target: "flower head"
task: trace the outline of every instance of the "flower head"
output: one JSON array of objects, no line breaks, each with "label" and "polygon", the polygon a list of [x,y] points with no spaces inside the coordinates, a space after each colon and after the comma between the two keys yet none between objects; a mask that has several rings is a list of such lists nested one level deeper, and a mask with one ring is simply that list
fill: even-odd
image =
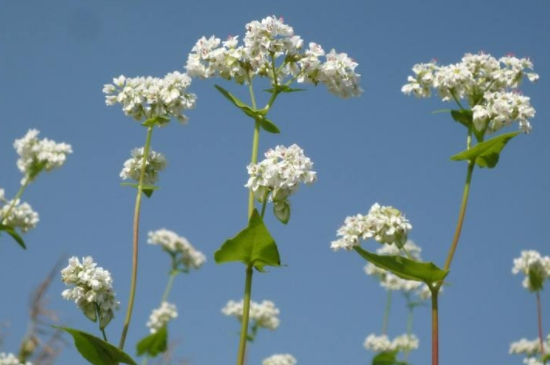
[{"label": "flower head", "polygon": [[[272,301],[264,300],[261,304],[251,300],[249,318],[253,323],[253,327],[264,328],[271,330],[275,330],[279,325],[280,321],[278,317],[279,313],[279,310]],[[230,300],[222,310],[223,315],[234,316],[240,321],[242,321],[243,311],[243,300],[237,302]]]},{"label": "flower head", "polygon": [[72,148],[69,144],[56,142],[48,139],[38,139],[39,131],[31,128],[23,138],[15,140],[14,147],[19,156],[17,163],[19,170],[25,175],[21,183],[23,184],[34,180],[39,173],[43,170],[49,171],[61,167],[65,162],[67,154],[72,153]]},{"label": "flower head", "polygon": [[167,302],[163,302],[159,308],[153,310],[146,325],[149,327],[151,333],[156,333],[158,330],[167,325],[167,323],[174,319],[178,317],[176,306],[173,304]]},{"label": "flower head", "polygon": [[111,105],[121,103],[124,114],[132,117],[137,120],[149,119],[157,117],[173,117],[182,123],[186,123],[187,117],[182,113],[186,110],[194,108],[196,100],[196,95],[186,91],[191,83],[191,79],[187,74],[183,74],[176,71],[172,73],[169,73],[163,78],[144,77],[128,78],[122,75],[113,79],[113,84],[105,84],[102,92],[106,94],[106,104]]},{"label": "flower head", "polygon": [[402,92],[408,95],[412,93],[418,97],[431,97],[431,89],[435,89],[444,101],[466,99],[473,113],[473,125],[476,131],[491,134],[512,123],[517,121],[521,130],[528,133],[532,128],[528,120],[534,117],[536,111],[531,107],[529,98],[521,95],[517,91],[523,79],[527,78],[531,83],[539,79],[538,75],[532,72],[533,64],[529,59],[519,59],[510,55],[497,59],[487,54],[481,53],[476,55],[467,53],[459,63],[441,66],[434,61],[424,64],[418,64],[413,67],[414,76],[409,76],[406,84],[401,88]]},{"label": "flower head", "polygon": [[198,269],[206,262],[206,258],[204,254],[193,247],[186,238],[182,237],[171,231],[164,229],[149,232],[148,237],[148,244],[159,245],[163,248],[162,249],[170,254],[174,261],[175,265],[180,266],[183,272],[188,272],[192,269]]},{"label": "flower head", "polygon": [[346,218],[343,226],[338,229],[337,236],[342,237],[331,243],[331,248],[335,251],[339,249],[351,250],[355,246],[359,246],[361,239],[365,240],[371,238],[383,244],[395,244],[399,249],[406,243],[408,233],[412,228],[412,226],[402,213],[398,210],[390,206],[381,206],[376,202],[365,216],[360,214]]},{"label": "flower head", "polygon": [[[509,351],[510,354],[521,354],[529,357],[536,356],[540,355],[540,341],[538,338],[533,340],[528,340],[523,338],[518,341],[511,343]],[[549,353],[547,352],[550,351],[550,334],[543,343],[545,353]]]},{"label": "flower head", "polygon": [[292,355],[288,354],[276,354],[267,358],[262,361],[262,365],[296,365],[297,361]]},{"label": "flower head", "polygon": [[203,78],[218,77],[226,79],[233,79],[240,84],[247,83],[255,77],[268,77],[275,86],[286,85],[295,80],[299,83],[307,82],[317,84],[324,83],[330,92],[344,98],[360,95],[362,91],[359,85],[360,75],[355,73],[356,63],[344,53],[337,53],[333,50],[327,54],[325,62],[320,59],[325,53],[321,46],[311,42],[308,49],[303,51],[303,41],[300,36],[295,35],[292,27],[284,23],[283,19],[271,15],[259,21],[252,21],[247,24],[243,44],[239,45],[238,36],[231,36],[224,42],[214,36],[199,39],[188,56],[186,70],[190,76]]},{"label": "flower head", "polygon": [[24,202],[22,203],[18,200],[14,202],[13,200],[4,202],[0,198],[0,223],[13,228],[19,228],[24,233],[36,227],[36,226],[39,221],[39,216],[28,203]]},{"label": "flower head", "polygon": [[82,264],[76,256],[69,259],[69,265],[61,271],[61,277],[63,282],[67,285],[72,287],[63,291],[61,296],[68,300],[74,300],[77,305],[89,319],[95,322],[99,314],[100,328],[105,328],[114,316],[114,310],[119,309],[119,302],[115,300],[115,295],[112,285],[113,281],[109,272],[100,267],[98,267],[91,256],[82,258]]},{"label": "flower head", "polygon": [[[154,184],[158,179],[158,173],[166,168],[167,162],[165,157],[163,154],[150,150],[145,162],[145,167],[144,184]],[[141,147],[133,149],[131,153],[132,157],[124,162],[123,168],[119,175],[123,180],[132,179],[139,182],[143,160],[144,148]]]},{"label": "flower head", "polygon": [[26,362],[24,363],[20,362],[19,358],[13,354],[11,353],[7,353],[1,352],[0,355],[0,365],[32,365],[32,363],[30,362]]},{"label": "flower head", "polygon": [[385,335],[378,336],[374,334],[371,334],[365,339],[364,346],[366,349],[374,352],[397,351],[409,351],[413,350],[418,349],[419,345],[419,339],[414,335],[409,335],[405,334],[398,336],[392,341]]},{"label": "flower head", "polygon": [[513,274],[523,273],[525,276],[523,283],[523,287],[531,291],[538,291],[543,289],[544,281],[550,278],[550,256],[541,256],[539,252],[532,250],[521,251],[521,256],[513,261],[514,265],[512,269]]}]

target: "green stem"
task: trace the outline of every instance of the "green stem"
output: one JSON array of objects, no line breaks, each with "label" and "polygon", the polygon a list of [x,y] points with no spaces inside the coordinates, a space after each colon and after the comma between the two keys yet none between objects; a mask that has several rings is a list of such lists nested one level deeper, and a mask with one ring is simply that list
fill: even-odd
[{"label": "green stem", "polygon": [[21,197],[24,191],[30,182],[30,179],[26,178],[24,183],[20,188],[16,195],[13,199],[8,209],[5,214],[2,218],[0,222],[0,224],[3,224],[5,220],[9,217],[17,202]]},{"label": "green stem", "polygon": [[108,342],[107,336],[105,330],[106,329],[101,329],[102,335],[105,342]]},{"label": "green stem", "polygon": [[434,287],[430,286],[431,294],[432,294],[431,298],[432,306],[432,365],[438,365],[439,356],[438,325],[438,294],[439,288],[437,285]]},{"label": "green stem", "polygon": [[178,273],[173,273],[171,272],[169,277],[168,282],[162,297],[161,303],[167,301],[170,292],[171,292],[175,278],[177,274]]},{"label": "green stem", "polygon": [[387,290],[387,296],[385,310],[383,320],[382,330],[382,334],[385,335],[387,334],[388,327],[392,301],[392,292],[391,290]]},{"label": "green stem", "polygon": [[537,290],[536,294],[537,306],[538,323],[538,327],[540,346],[540,352],[542,357],[546,356],[545,355],[544,344],[543,335],[542,322],[541,303],[540,294],[540,290]]},{"label": "green stem", "polygon": [[239,348],[238,352],[237,365],[244,365],[246,352],[246,346],[248,334],[249,315],[251,298],[251,292],[253,272],[253,266],[254,265],[250,264],[247,266],[246,273],[245,288],[243,304],[243,313],[241,327]]},{"label": "green stem", "polygon": [[125,342],[131,319],[135,297],[138,265],[138,250],[139,228],[140,213],[143,185],[146,168],[146,163],[150,148],[153,126],[147,128],[146,144],[145,143],[138,186],[135,207],[133,223],[133,244],[132,267],[130,290],[130,292],[124,324],[119,344],[119,348],[123,350]]},{"label": "green stem", "polygon": [[[257,163],[258,157],[259,142],[260,128],[260,121],[255,119],[255,124],[253,138],[252,146],[251,163]],[[250,218],[254,209],[254,194],[250,188],[249,192],[248,207],[248,218]],[[256,103],[253,89],[252,84],[250,78],[248,80],[249,89],[251,100],[252,108],[256,110]]]},{"label": "green stem", "polygon": [[[410,336],[412,335],[413,323],[414,309],[414,305],[411,304],[410,296],[406,296],[407,302],[408,311],[407,320],[407,335]],[[409,355],[410,351],[406,350],[404,354],[404,361],[407,362],[408,360]]]},{"label": "green stem", "polygon": [[269,191],[267,191],[264,196],[263,199],[261,214],[261,217],[263,220],[265,212],[267,204],[267,200],[269,193]]}]

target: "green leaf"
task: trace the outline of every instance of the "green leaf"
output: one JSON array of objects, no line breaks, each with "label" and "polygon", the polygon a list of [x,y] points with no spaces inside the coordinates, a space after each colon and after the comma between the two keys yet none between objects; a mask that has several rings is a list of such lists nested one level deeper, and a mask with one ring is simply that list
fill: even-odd
[{"label": "green leaf", "polygon": [[149,127],[153,126],[158,125],[160,126],[169,122],[170,120],[170,118],[163,116],[158,116],[145,120],[142,124],[142,126]]},{"label": "green leaf", "polygon": [[256,111],[236,97],[226,90],[220,86],[215,84],[215,88],[227,99],[234,105],[250,117],[254,119],[259,119],[262,115],[263,114],[257,111]]},{"label": "green leaf", "polygon": [[550,353],[545,354],[544,356],[542,356],[541,360],[543,364],[546,364],[546,362],[550,361]]},{"label": "green leaf", "polygon": [[261,118],[263,119],[259,119],[261,127],[267,132],[276,134],[280,133],[280,131],[278,127],[272,122],[269,120],[265,118]]},{"label": "green leaf", "polygon": [[64,331],[68,333],[73,337],[75,345],[80,354],[90,363],[94,365],[114,365],[121,363],[132,365],[137,365],[137,363],[127,354],[118,348],[103,340],[88,333],[74,329],[65,327],[53,326],[53,327]]},{"label": "green leaf", "polygon": [[374,357],[372,361],[372,365],[407,365],[407,363],[402,361],[398,361],[396,357],[397,357],[397,351],[386,351],[378,354]]},{"label": "green leaf", "polygon": [[494,168],[497,164],[499,160],[499,154],[508,142],[510,140],[522,132],[516,132],[503,134],[491,139],[480,143],[469,149],[461,152],[451,157],[451,160],[458,161],[464,160],[473,161],[480,167]]},{"label": "green leaf", "polygon": [[168,335],[167,331],[167,327],[166,325],[161,328],[155,333],[149,335],[140,340],[136,347],[137,347],[137,355],[140,356],[146,353],[149,357],[154,357],[161,353],[165,352],[167,348],[167,339]]},{"label": "green leaf", "polygon": [[23,249],[26,249],[26,246],[23,240],[19,234],[17,233],[13,227],[1,224],[0,225],[0,231],[4,231],[10,235]]},{"label": "green leaf", "polygon": [[379,255],[371,253],[358,246],[353,247],[363,258],[377,266],[389,271],[402,278],[408,280],[420,281],[430,285],[442,280],[447,276],[448,272],[439,268],[434,264],[430,262],[419,262],[411,260],[401,256],[387,255]]},{"label": "green leaf", "polygon": [[[159,187],[158,186],[150,185],[142,185],[142,191],[148,198],[151,197],[154,191],[159,189]],[[137,189],[139,186],[138,184],[134,183],[127,182],[123,182],[122,181],[121,186],[129,186],[133,187]]]},{"label": "green leaf", "polygon": [[264,223],[257,210],[255,209],[250,219],[248,227],[241,231],[233,238],[226,240],[219,250],[216,251],[214,256],[216,263],[220,264],[228,262],[239,261],[247,266],[251,264],[259,271],[263,271],[264,266],[280,266],[280,259],[277,246]]},{"label": "green leaf", "polygon": [[279,85],[279,86],[269,89],[264,90],[265,92],[274,93],[274,92],[281,93],[281,92],[286,93],[298,92],[302,91],[306,91],[306,89],[298,88],[292,88],[287,85]]},{"label": "green leaf", "polygon": [[451,110],[451,115],[454,120],[464,125],[465,127],[470,128],[471,125],[472,127],[473,121],[473,112],[470,110]]}]

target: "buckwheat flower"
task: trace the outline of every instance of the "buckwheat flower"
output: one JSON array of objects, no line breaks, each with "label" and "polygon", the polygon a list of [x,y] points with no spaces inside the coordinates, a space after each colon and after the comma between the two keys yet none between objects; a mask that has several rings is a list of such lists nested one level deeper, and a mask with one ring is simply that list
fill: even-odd
[{"label": "buckwheat flower", "polygon": [[137,120],[150,119],[156,117],[173,117],[183,124],[187,121],[187,117],[183,113],[187,110],[194,108],[196,101],[196,94],[186,92],[191,83],[191,78],[186,74],[175,71],[167,74],[164,78],[145,77],[127,78],[123,75],[113,79],[113,84],[105,84],[102,92],[106,94],[106,105],[121,104],[125,115],[130,116]]},{"label": "buckwheat flower", "polygon": [[120,303],[116,300],[112,285],[113,281],[109,272],[100,267],[99,268],[91,256],[82,258],[82,264],[76,256],[69,259],[69,265],[61,271],[61,277],[63,282],[70,287],[62,292],[63,299],[74,300],[77,305],[89,319],[96,322],[99,314],[100,328],[104,329],[114,316],[114,311],[118,309]]},{"label": "buckwheat flower", "polygon": [[544,365],[543,363],[536,358],[530,357],[531,358],[527,358],[523,359],[523,363],[526,365]]},{"label": "buckwheat flower", "polygon": [[174,319],[178,316],[177,310],[175,305],[167,302],[163,302],[159,308],[153,310],[146,325],[150,328],[150,333],[156,333],[158,330],[167,325],[167,323]]},{"label": "buckwheat flower", "polygon": [[[15,202],[11,201],[7,201],[0,209],[0,223],[13,228],[19,228],[24,234],[31,229],[35,228],[39,220],[39,216],[27,202],[20,203],[18,199],[10,212],[11,205]],[[9,214],[7,217],[8,212],[9,210]],[[2,205],[1,201],[0,205]]]},{"label": "buckwheat flower", "polygon": [[1,352],[0,355],[0,365],[32,365],[32,363],[31,362],[27,362],[23,363],[19,361],[18,357],[11,353],[7,353]]},{"label": "buckwheat flower", "polygon": [[[528,340],[523,338],[518,341],[511,343],[509,351],[510,354],[519,354],[528,356],[528,357],[540,355],[540,341],[538,338],[533,340]],[[546,353],[550,350],[550,335],[544,343],[543,341],[543,345]]]},{"label": "buckwheat flower", "polygon": [[395,244],[398,248],[406,244],[408,232],[412,229],[412,226],[402,213],[398,210],[390,206],[381,206],[376,202],[365,216],[361,215],[346,218],[343,226],[338,229],[337,234],[341,238],[331,243],[331,248],[335,251],[342,249],[351,250],[355,246],[359,246],[361,239],[366,240],[371,238],[383,244]]},{"label": "buckwheat flower", "polygon": [[175,261],[177,265],[182,265],[182,272],[188,272],[192,269],[199,269],[206,261],[205,255],[201,252],[195,249],[187,239],[178,235],[174,232],[166,229],[162,229],[155,231],[148,232],[148,244],[157,245],[161,246],[164,251],[168,252]]},{"label": "buckwheat flower", "polygon": [[542,256],[537,251],[531,250],[521,251],[521,257],[514,259],[513,264],[512,273],[517,274],[522,273],[526,276],[523,282],[523,287],[531,291],[538,291],[543,289],[544,281],[550,278],[550,256]]},{"label": "buckwheat flower", "polygon": [[[265,300],[261,303],[251,301],[250,306],[249,320],[251,321],[253,327],[265,328],[270,330],[274,330],[279,326],[280,322],[278,316],[280,312],[273,302]],[[242,321],[243,311],[243,300],[237,302],[230,300],[222,310],[223,315],[236,317],[239,321]]]},{"label": "buckwheat flower", "polygon": [[276,354],[267,358],[262,361],[262,365],[295,365],[297,364],[297,360],[290,354]]},{"label": "buckwheat flower", "polygon": [[23,138],[15,140],[14,147],[19,157],[17,164],[18,168],[25,175],[20,184],[33,181],[42,170],[50,171],[57,168],[61,167],[64,163],[68,154],[72,153],[72,148],[69,144],[56,142],[48,139],[38,139],[39,131],[31,128]]},{"label": "buckwheat flower", "polygon": [[371,334],[365,339],[364,346],[366,349],[375,352],[393,351],[392,344],[387,335],[376,336],[375,334]]},{"label": "buckwheat flower", "polygon": [[392,346],[393,350],[400,351],[410,351],[418,349],[419,345],[419,339],[414,335],[403,334],[401,335],[396,337],[392,342]]},{"label": "buckwheat flower", "polygon": [[530,59],[519,59],[510,55],[497,59],[489,55],[482,53],[475,55],[467,53],[459,63],[440,67],[435,61],[427,64],[418,64],[413,67],[414,76],[409,76],[406,84],[401,88],[402,92],[408,95],[412,93],[419,97],[430,97],[432,88],[436,90],[443,101],[455,100],[459,102],[462,98],[466,100],[473,113],[473,123],[477,131],[490,134],[495,132],[515,121],[519,123],[520,130],[526,132],[531,130],[529,119],[535,116],[535,111],[529,103],[529,98],[521,95],[516,91],[525,77],[532,82],[537,81],[539,77],[536,73],[528,72],[534,67]]},{"label": "buckwheat flower", "polygon": [[[163,154],[150,150],[145,162],[145,167],[144,184],[154,184],[158,179],[158,173],[166,168],[167,162],[165,157]],[[133,157],[125,161],[120,176],[123,180],[132,179],[138,182],[140,178],[144,151],[144,147],[132,149],[131,156]]]},{"label": "buckwheat flower", "polygon": [[358,64],[352,59],[348,57],[346,53],[337,53],[333,48],[326,56],[326,62],[320,65],[319,79],[328,89],[332,93],[343,98],[348,98],[358,96],[363,92],[359,85],[360,75],[354,72]]}]

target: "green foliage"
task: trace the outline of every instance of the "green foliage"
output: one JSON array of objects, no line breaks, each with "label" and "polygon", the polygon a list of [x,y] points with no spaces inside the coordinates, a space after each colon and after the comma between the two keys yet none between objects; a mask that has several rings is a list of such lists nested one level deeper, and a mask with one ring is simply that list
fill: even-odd
[{"label": "green foliage", "polygon": [[451,115],[454,120],[460,123],[469,129],[473,124],[473,112],[470,110],[451,110]]},{"label": "green foliage", "polygon": [[393,273],[403,279],[410,280],[420,281],[430,285],[434,284],[442,280],[447,276],[448,272],[439,268],[434,264],[430,262],[420,262],[411,260],[401,256],[385,255],[379,255],[371,253],[358,246],[353,247],[363,258],[377,266]]},{"label": "green foliage", "polygon": [[247,266],[252,265],[259,271],[264,272],[264,266],[280,266],[280,259],[277,246],[264,223],[258,211],[254,209],[247,228],[240,232],[233,238],[226,240],[222,246],[216,251],[214,257],[217,264],[236,261],[241,262]]},{"label": "green foliage", "polygon": [[272,93],[290,93],[295,92],[306,91],[306,89],[298,88],[291,88],[290,86],[286,85],[279,85],[275,86],[273,88],[264,90],[265,92]]},{"label": "green foliage", "polygon": [[[142,192],[149,198],[151,197],[154,191],[159,189],[159,187],[158,186],[150,185],[142,185]],[[121,186],[129,186],[133,187],[137,189],[139,188],[139,184],[127,182],[123,182],[122,184],[121,182]]]},{"label": "green foliage", "polygon": [[68,333],[73,337],[75,345],[80,354],[90,363],[94,365],[115,365],[121,363],[132,365],[137,365],[137,363],[127,354],[118,348],[99,338],[85,332],[70,328],[53,326],[56,328],[64,331]]},{"label": "green foliage", "polygon": [[498,162],[500,153],[509,141],[522,132],[513,132],[511,133],[503,134],[489,140],[482,142],[467,150],[461,152],[451,157],[451,160],[458,161],[465,160],[472,161],[482,168],[494,168]]},{"label": "green foliage", "polygon": [[10,226],[4,225],[0,223],[0,232],[4,231],[8,234],[24,249],[26,249],[26,246],[23,240],[20,235],[16,232],[14,228]]},{"label": "green foliage", "polygon": [[397,358],[397,351],[386,351],[378,354],[374,357],[372,361],[372,365],[407,365],[407,363],[402,361],[398,361]]},{"label": "green foliage", "polygon": [[216,89],[228,100],[245,114],[251,118],[260,122],[260,126],[266,131],[270,133],[280,133],[279,128],[272,122],[264,117],[267,113],[268,109],[255,109],[243,102],[235,96],[220,86],[215,84]]},{"label": "green foliage", "polygon": [[146,127],[151,127],[156,125],[161,126],[167,123],[171,120],[167,117],[163,116],[157,116],[146,120],[141,124]]},{"label": "green foliage", "polygon": [[140,340],[137,345],[137,355],[140,356],[146,354],[151,357],[154,357],[161,353],[165,352],[167,348],[167,339],[168,335],[167,330],[167,326],[165,325],[156,332],[149,335]]}]

